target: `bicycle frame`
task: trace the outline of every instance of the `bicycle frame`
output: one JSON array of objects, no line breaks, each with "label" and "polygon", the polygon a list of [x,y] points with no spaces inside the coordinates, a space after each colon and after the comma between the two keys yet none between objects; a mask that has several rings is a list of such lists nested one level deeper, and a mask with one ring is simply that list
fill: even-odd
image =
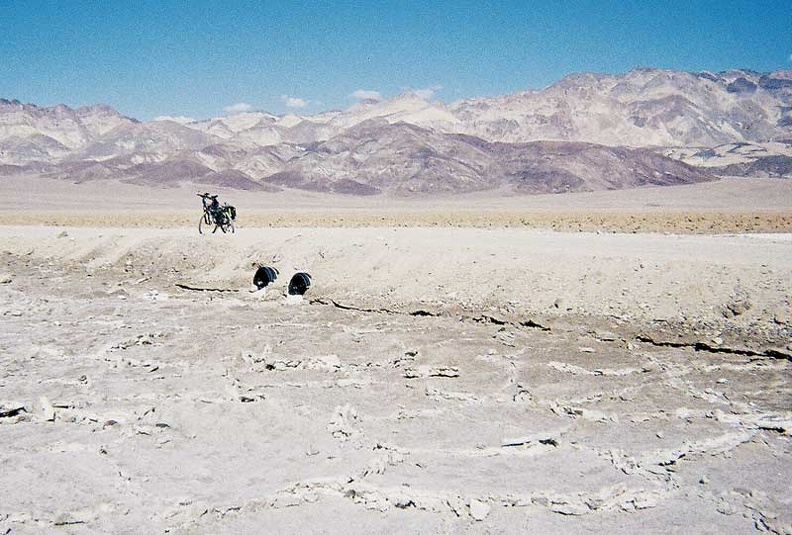
[{"label": "bicycle frame", "polygon": [[199,223],[199,233],[204,234],[203,229],[204,225],[214,225],[212,233],[216,232],[219,227],[223,233],[229,232],[234,233],[235,231],[232,218],[229,212],[229,206],[226,204],[221,206],[217,200],[217,195],[211,195],[207,193],[201,193],[197,194],[202,200],[202,204],[204,212]]}]

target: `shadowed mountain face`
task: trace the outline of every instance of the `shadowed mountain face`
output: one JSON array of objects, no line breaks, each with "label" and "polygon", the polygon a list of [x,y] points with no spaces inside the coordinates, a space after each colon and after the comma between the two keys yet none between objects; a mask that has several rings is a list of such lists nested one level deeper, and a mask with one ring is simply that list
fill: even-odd
[{"label": "shadowed mountain face", "polygon": [[[154,186],[165,186],[181,182],[208,183],[243,189],[295,188],[358,195],[387,194],[406,195],[465,192],[501,188],[527,193],[581,191],[696,182],[713,178],[709,172],[738,175],[789,176],[792,140],[792,73],[731,71],[716,74],[640,69],[622,75],[574,74],[541,91],[527,91],[499,97],[466,100],[447,105],[408,92],[390,100],[361,102],[347,109],[310,116],[276,116],[258,111],[183,124],[168,121],[138,122],[101,105],[73,110],[64,105],[47,108],[0,99],[0,174],[38,174],[75,181],[116,179]],[[737,155],[717,149],[731,144],[757,148]]]},{"label": "shadowed mountain face", "polygon": [[370,121],[353,127],[345,134],[319,144],[287,163],[284,172],[264,179],[278,185],[325,191],[336,191],[336,180],[344,180],[347,188],[359,193],[391,192],[399,194],[470,192],[495,188],[505,188],[527,193],[554,193],[635,187],[643,185],[669,185],[705,181],[714,177],[691,166],[644,149],[632,149],[575,142],[491,143],[475,137],[455,134],[442,134],[403,123],[389,124],[382,121]]}]

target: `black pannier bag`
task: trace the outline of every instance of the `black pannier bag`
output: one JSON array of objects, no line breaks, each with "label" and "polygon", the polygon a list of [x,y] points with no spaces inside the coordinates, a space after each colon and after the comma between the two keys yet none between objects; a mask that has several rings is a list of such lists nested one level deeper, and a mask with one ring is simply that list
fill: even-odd
[{"label": "black pannier bag", "polygon": [[276,280],[279,273],[277,269],[269,266],[262,266],[257,269],[253,279],[253,283],[259,290],[265,287]]},{"label": "black pannier bag", "polygon": [[311,276],[307,273],[303,272],[299,272],[294,275],[290,281],[288,289],[289,295],[304,295],[311,285]]}]

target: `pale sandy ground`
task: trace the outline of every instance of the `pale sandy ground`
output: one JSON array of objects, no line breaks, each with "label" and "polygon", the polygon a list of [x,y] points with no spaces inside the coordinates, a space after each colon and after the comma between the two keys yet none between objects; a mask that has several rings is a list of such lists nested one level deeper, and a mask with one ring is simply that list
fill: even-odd
[{"label": "pale sandy ground", "polygon": [[[710,233],[757,232],[792,232],[792,180],[731,178],[702,184],[673,187],[652,187],[630,190],[530,196],[490,192],[446,197],[410,198],[337,196],[306,192],[263,193],[212,189],[222,200],[237,206],[239,213],[238,225],[244,227],[291,227],[430,226],[547,228],[568,231]],[[197,225],[199,200],[195,194],[199,186],[184,185],[177,188],[155,190],[127,184],[100,182],[78,184],[38,178],[2,178],[0,182],[0,225],[39,224],[77,226],[172,228]]]},{"label": "pale sandy ground", "polygon": [[[51,227],[38,224],[0,226],[0,446],[0,533],[493,532],[733,533],[753,530],[792,533],[792,445],[791,326],[792,234],[715,234],[567,232],[528,228],[341,228],[240,226],[236,234],[199,236],[194,228]],[[315,283],[303,299],[284,295],[288,280],[298,269],[310,272]],[[250,292],[253,273],[259,263],[277,267],[281,277],[264,291]],[[743,195],[745,209],[789,211],[790,199]],[[711,190],[690,208],[725,210]],[[632,203],[663,202],[662,192],[640,191]],[[619,213],[620,191],[593,208]],[[762,193],[784,191],[785,182],[756,182]],[[51,211],[39,198],[29,209]]]},{"label": "pale sandy ground", "polygon": [[490,210],[511,211],[520,209],[554,211],[560,210],[677,211],[746,211],[769,210],[789,212],[792,208],[792,181],[786,179],[728,178],[700,184],[671,187],[653,187],[625,190],[527,196],[523,195],[505,196],[498,192],[410,199],[410,198],[338,196],[307,192],[248,192],[202,185],[183,184],[177,187],[157,189],[121,183],[98,181],[79,184],[37,177],[0,177],[0,210],[27,209],[41,210],[86,209],[106,210],[143,209],[188,209],[194,211],[201,201],[194,194],[199,191],[211,191],[241,208],[289,211],[323,209],[430,210],[441,208],[449,210]]}]

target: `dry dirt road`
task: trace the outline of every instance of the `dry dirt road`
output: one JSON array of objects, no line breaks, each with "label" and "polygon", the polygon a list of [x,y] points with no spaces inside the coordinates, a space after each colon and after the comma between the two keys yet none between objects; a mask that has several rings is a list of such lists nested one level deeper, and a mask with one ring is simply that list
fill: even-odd
[{"label": "dry dirt road", "polygon": [[[792,234],[698,236],[561,233],[523,229],[327,228],[241,229],[235,236],[198,236],[193,229],[0,227],[0,452],[0,533],[493,532],[733,533],[754,531],[792,532],[792,443],[792,381],[789,340]],[[311,272],[314,284],[303,298],[284,295],[288,278],[297,270]],[[249,291],[257,264],[276,266],[281,277],[261,292]]]}]

